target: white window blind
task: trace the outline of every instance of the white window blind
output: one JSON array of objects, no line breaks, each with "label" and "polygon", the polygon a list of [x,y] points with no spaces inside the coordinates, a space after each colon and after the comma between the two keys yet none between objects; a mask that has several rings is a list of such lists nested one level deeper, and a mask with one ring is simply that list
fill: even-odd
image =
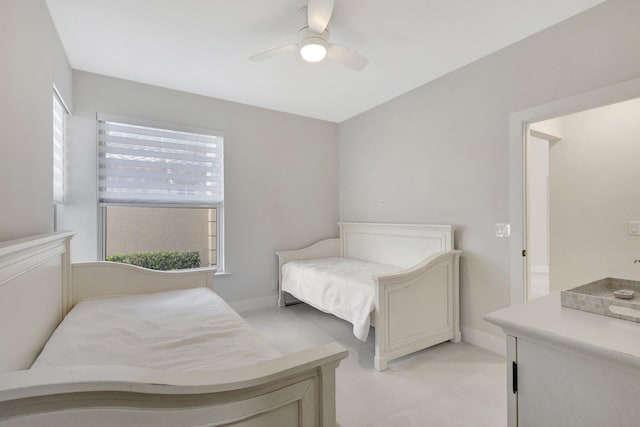
[{"label": "white window blind", "polygon": [[98,173],[99,199],[101,203],[180,204],[219,206],[223,203],[223,138],[219,135],[164,128],[128,119],[122,119],[98,116]]},{"label": "white window blind", "polygon": [[53,199],[55,203],[64,203],[64,142],[66,109],[54,90],[53,97]]}]

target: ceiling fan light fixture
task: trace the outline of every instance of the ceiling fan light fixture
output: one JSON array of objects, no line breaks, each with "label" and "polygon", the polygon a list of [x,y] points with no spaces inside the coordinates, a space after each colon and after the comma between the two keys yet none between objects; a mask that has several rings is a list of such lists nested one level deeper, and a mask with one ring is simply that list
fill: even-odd
[{"label": "ceiling fan light fixture", "polygon": [[297,50],[304,61],[313,63],[322,61],[326,58],[350,69],[356,71],[360,71],[367,65],[368,60],[360,54],[340,45],[333,43],[329,43],[329,33],[328,26],[333,10],[334,0],[301,0],[306,4],[299,9],[296,17],[298,26],[297,43],[294,43],[265,51],[250,57],[252,61],[260,61]]},{"label": "ceiling fan light fixture", "polygon": [[308,62],[318,62],[322,61],[325,57],[327,53],[326,41],[317,37],[312,39],[307,39],[302,42],[300,46],[300,54],[303,59]]}]

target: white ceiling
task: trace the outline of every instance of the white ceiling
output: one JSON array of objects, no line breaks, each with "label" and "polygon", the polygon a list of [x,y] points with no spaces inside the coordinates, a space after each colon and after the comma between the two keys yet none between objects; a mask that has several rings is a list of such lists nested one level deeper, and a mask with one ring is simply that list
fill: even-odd
[{"label": "white ceiling", "polygon": [[348,47],[366,56],[370,62],[364,70],[356,72],[326,60],[317,64],[305,63],[296,53],[262,62],[249,61],[249,56],[271,48],[296,42],[296,13],[300,5],[296,0],[46,0],[73,68],[271,109],[337,122],[347,119],[602,2],[598,0],[337,0],[329,28],[331,41]]}]

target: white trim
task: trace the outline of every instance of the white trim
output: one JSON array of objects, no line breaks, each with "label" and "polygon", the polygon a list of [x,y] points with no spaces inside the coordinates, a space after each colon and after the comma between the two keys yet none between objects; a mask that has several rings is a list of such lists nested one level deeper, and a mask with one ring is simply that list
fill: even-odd
[{"label": "white trim", "polygon": [[216,235],[216,251],[217,261],[216,267],[218,271],[216,274],[219,275],[230,273],[226,270],[225,261],[225,253],[224,249],[225,245],[224,236],[225,236],[224,219],[224,200],[221,205],[216,208],[216,228],[217,226]]},{"label": "white trim", "polygon": [[521,252],[524,248],[523,213],[523,142],[524,134],[523,127],[531,123],[545,120],[590,109],[625,101],[640,97],[640,78],[631,80],[555,101],[510,114],[510,220],[512,231],[512,237],[510,243],[510,261],[511,305],[525,302],[524,281],[524,267]]},{"label": "white trim", "polygon": [[473,329],[463,327],[461,328],[462,336],[462,341],[484,349],[496,354],[503,356],[506,356],[506,341],[505,337],[497,337],[493,335]]},{"label": "white trim", "polygon": [[533,137],[548,141],[551,145],[558,142],[563,139],[560,137],[532,129],[529,130],[529,135]]},{"label": "white trim", "polygon": [[66,111],[66,114],[71,114],[71,111],[64,99],[61,95],[60,92],[55,84],[53,84],[53,89],[54,93],[57,97],[60,102]]},{"label": "white trim", "polygon": [[276,294],[268,296],[250,299],[231,301],[226,301],[233,309],[235,311],[239,313],[245,312],[253,310],[276,307],[278,298]]},{"label": "white trim", "polygon": [[[54,84],[53,88],[52,105],[52,153],[53,157],[52,161],[53,197],[54,206],[58,204],[64,205],[66,188],[66,170],[66,163],[65,159],[66,155],[66,118],[70,113]],[[57,228],[57,216],[54,207],[54,228]],[[56,133],[57,128],[61,133]],[[59,157],[59,161],[56,161],[56,157]],[[59,115],[59,120],[55,118]]]},{"label": "white trim", "polygon": [[531,268],[531,273],[534,274],[549,274],[549,266],[547,265],[532,265]]},{"label": "white trim", "polygon": [[160,121],[143,119],[134,117],[125,116],[101,113],[96,113],[97,121],[106,121],[124,123],[136,126],[142,126],[180,132],[184,132],[198,134],[202,134],[210,136],[224,138],[224,134],[222,131],[209,128],[206,128]]}]

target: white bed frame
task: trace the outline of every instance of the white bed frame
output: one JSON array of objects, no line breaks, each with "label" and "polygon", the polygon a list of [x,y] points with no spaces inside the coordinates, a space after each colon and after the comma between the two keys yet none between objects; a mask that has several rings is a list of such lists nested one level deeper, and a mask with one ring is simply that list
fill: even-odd
[{"label": "white bed frame", "polygon": [[184,272],[158,272],[115,263],[69,264],[69,242],[73,233],[57,233],[0,243],[0,426],[51,426],[80,427],[128,425],[161,427],[178,426],[335,426],[335,369],[347,353],[340,345],[333,343],[242,368],[214,371],[168,371],[118,366],[81,366],[28,370],[52,332],[74,303],[88,297],[101,295],[149,293],[172,289],[212,286],[215,269],[197,269]]},{"label": "white bed frame", "polygon": [[[461,252],[453,249],[453,227],[449,225],[350,223],[340,223],[340,238],[325,239],[303,249],[277,252],[281,284],[282,280],[282,266],[288,261],[332,257],[343,257],[396,266],[405,269],[400,272],[375,276],[375,309],[370,323],[375,326],[375,349],[374,368],[380,371],[386,369],[388,361],[448,340],[457,343],[461,341],[459,322],[459,257]],[[279,306],[283,307],[290,303],[289,294],[279,289]]]}]

